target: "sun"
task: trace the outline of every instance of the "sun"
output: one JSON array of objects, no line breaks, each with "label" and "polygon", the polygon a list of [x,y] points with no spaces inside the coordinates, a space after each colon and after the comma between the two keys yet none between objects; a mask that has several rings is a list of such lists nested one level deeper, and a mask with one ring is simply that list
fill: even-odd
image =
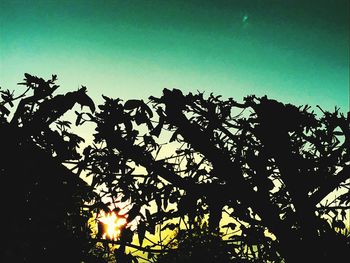
[{"label": "sun", "polygon": [[121,230],[127,223],[127,219],[125,217],[117,215],[114,211],[108,212],[101,211],[99,216],[98,217],[99,224],[102,224],[102,232],[103,230],[102,238],[116,241],[119,236],[120,236]]}]

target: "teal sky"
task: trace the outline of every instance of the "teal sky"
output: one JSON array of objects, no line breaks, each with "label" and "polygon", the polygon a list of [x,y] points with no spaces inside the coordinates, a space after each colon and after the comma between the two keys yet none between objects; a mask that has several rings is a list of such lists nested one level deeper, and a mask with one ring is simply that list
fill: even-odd
[{"label": "teal sky", "polygon": [[100,101],[101,94],[114,97],[129,98],[145,98],[151,95],[159,96],[163,88],[179,88],[186,92],[196,90],[215,93],[241,100],[246,94],[264,95],[295,104],[318,104],[330,110],[336,105],[347,111],[349,94],[349,0],[322,0],[294,1],[290,0],[198,1],[185,0],[181,1],[163,0],[134,1],[128,0],[104,1],[80,0],[68,1],[32,1],[0,0],[0,87],[14,89],[26,72],[48,78],[52,74],[57,74],[63,91],[75,90],[81,85],[87,85],[90,95]]}]

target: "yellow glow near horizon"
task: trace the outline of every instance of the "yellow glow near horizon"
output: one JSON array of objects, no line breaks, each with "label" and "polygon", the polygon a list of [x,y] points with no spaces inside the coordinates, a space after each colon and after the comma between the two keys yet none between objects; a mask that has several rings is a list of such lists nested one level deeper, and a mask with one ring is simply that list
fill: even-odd
[{"label": "yellow glow near horizon", "polygon": [[102,223],[103,223],[103,233],[102,238],[104,239],[117,240],[121,232],[121,228],[123,228],[127,223],[127,221],[125,217],[118,216],[115,212],[109,212],[107,213],[103,211],[101,211],[101,213],[97,220]]}]

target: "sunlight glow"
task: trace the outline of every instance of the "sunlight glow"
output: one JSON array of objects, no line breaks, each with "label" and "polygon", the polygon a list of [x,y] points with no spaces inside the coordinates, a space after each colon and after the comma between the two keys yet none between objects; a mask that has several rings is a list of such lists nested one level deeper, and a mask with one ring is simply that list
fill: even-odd
[{"label": "sunlight glow", "polygon": [[101,213],[99,217],[98,216],[98,221],[102,223],[103,225],[103,233],[102,238],[104,239],[117,240],[121,232],[121,230],[127,223],[127,221],[125,217],[118,216],[115,212],[109,212],[107,213],[103,211],[101,211]]}]

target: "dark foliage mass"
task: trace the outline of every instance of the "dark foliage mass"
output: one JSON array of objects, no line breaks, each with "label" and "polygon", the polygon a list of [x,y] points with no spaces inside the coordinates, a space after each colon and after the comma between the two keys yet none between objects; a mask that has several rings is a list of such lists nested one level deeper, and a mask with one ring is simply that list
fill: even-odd
[{"label": "dark foliage mass", "polygon": [[[83,139],[74,134],[67,131],[66,127],[70,122],[59,122],[58,118],[73,107],[75,103],[88,106],[93,110],[93,103],[87,95],[85,88],[63,95],[52,95],[58,86],[54,84],[57,76],[53,75],[51,80],[46,81],[25,73],[25,82],[19,84],[26,86],[26,90],[20,95],[16,97],[8,90],[1,90],[0,115],[1,155],[0,173],[2,188],[0,195],[2,206],[0,221],[3,240],[0,250],[0,262],[78,262],[89,257],[89,251],[94,244],[90,242],[89,230],[86,224],[89,215],[83,209],[83,203],[93,198],[93,193],[85,182],[75,175],[62,164],[65,160],[77,160],[80,155],[76,152],[79,142]],[[17,100],[20,100],[14,113],[10,112],[9,107],[13,107]],[[50,127],[56,121],[60,129],[54,130]]]},{"label": "dark foliage mass", "polygon": [[[164,89],[161,97],[150,97],[148,103],[137,99],[125,101],[103,96],[104,103],[96,108],[85,87],[62,95],[53,95],[57,88],[55,74],[49,81],[25,73],[23,94],[18,96],[8,90],[1,90],[0,113],[1,154],[0,175],[3,188],[0,194],[2,205],[1,223],[4,242],[0,249],[1,262],[167,262],[316,262],[343,262],[350,248],[349,222],[350,154],[350,119],[337,110],[328,112],[318,108],[318,115],[307,106],[297,107],[264,97],[248,96],[241,102],[201,93],[184,95],[181,91]],[[126,205],[128,225],[123,228],[118,240],[103,240],[100,233],[91,233],[90,218],[103,210],[113,209],[121,214]],[[72,123],[64,118],[65,113],[72,110],[75,104],[81,104],[81,111],[75,111],[76,117],[75,126],[94,124],[95,130],[93,142],[86,142],[71,130]],[[82,180],[82,175],[91,179],[91,185]]]}]

